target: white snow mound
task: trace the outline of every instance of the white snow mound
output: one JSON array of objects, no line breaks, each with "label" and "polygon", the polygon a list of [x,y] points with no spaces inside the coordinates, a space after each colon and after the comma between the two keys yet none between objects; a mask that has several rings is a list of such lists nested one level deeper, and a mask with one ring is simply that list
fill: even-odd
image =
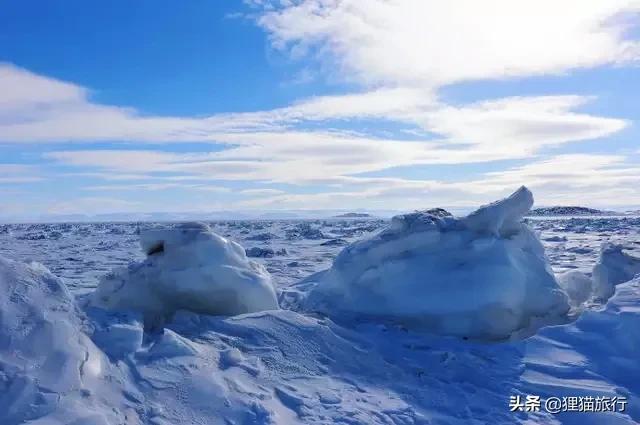
[{"label": "white snow mound", "polygon": [[577,307],[588,301],[592,297],[593,291],[592,286],[593,286],[591,277],[580,271],[576,270],[570,270],[558,275],[557,278],[559,286],[567,293],[570,305]]},{"label": "white snow mound", "polygon": [[146,325],[159,324],[178,310],[184,310],[213,315],[232,315],[278,308],[276,293],[269,274],[263,266],[248,259],[243,248],[238,244],[214,233],[205,223],[188,223],[171,228],[150,229],[140,234],[142,248],[147,255],[145,260],[114,271],[103,278],[92,296],[91,303],[96,306],[110,310],[135,310],[143,313]]},{"label": "white snow mound", "polygon": [[598,261],[594,266],[591,275],[575,270],[568,271],[557,276],[558,284],[567,292],[571,306],[579,307],[586,303],[603,303],[613,296],[617,285],[631,280],[640,273],[640,259],[625,252],[623,245],[607,242],[602,245]]},{"label": "white snow mound", "polygon": [[606,243],[602,246],[598,263],[594,266],[592,275],[594,296],[595,300],[606,301],[614,294],[616,285],[629,281],[636,275],[640,273],[640,258],[635,257],[623,251],[624,246],[619,244]]},{"label": "white snow mound", "polygon": [[306,299],[305,308],[330,314],[354,314],[387,318],[422,327],[437,333],[475,338],[508,338],[514,331],[542,323],[547,319],[564,317],[569,308],[566,295],[558,285],[549,265],[542,245],[531,229],[520,221],[533,205],[532,193],[526,188],[522,187],[507,198],[482,207],[464,218],[440,217],[424,212],[417,212],[394,217],[389,228],[374,236],[346,247],[338,256],[330,269],[316,276],[317,284]]},{"label": "white snow mound", "polygon": [[[100,413],[102,409],[95,398],[89,396],[102,387],[102,378],[110,364],[104,355],[83,332],[83,324],[73,298],[62,281],[38,263],[24,264],[0,257],[0,423],[9,425],[24,423],[54,412],[68,419],[45,423],[78,423],[97,424],[108,423],[107,418],[117,416],[112,412]],[[111,423],[120,423],[116,417]]]}]

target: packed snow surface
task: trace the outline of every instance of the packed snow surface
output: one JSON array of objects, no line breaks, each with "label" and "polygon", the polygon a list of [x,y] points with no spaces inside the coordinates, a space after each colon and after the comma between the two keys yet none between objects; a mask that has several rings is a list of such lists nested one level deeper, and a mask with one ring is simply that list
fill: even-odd
[{"label": "packed snow surface", "polygon": [[114,416],[112,421],[101,415],[94,417],[95,402],[89,397],[92,389],[99,387],[103,374],[110,364],[107,358],[92,342],[88,335],[74,300],[62,281],[38,263],[25,264],[0,257],[0,423],[8,425],[46,417],[48,421],[36,422],[45,424],[70,423],[74,419],[85,418],[86,423],[104,424],[117,423]]},{"label": "packed snow surface", "polygon": [[[640,249],[640,219],[633,217],[570,217],[525,219],[540,236],[559,285],[569,296],[571,322],[539,328],[530,338],[488,343],[441,335],[374,316],[318,315],[305,309],[304,301],[322,275],[308,276],[328,268],[345,245],[375,238],[376,231],[389,232],[389,222],[367,219],[240,221],[210,222],[207,226],[125,223],[0,225],[0,258],[0,274],[0,425],[53,425],[286,424],[535,424],[634,424],[640,422],[640,367],[638,363],[640,340],[640,277],[635,276]],[[180,310],[149,327],[143,326],[146,308],[97,306],[90,302],[98,282],[113,268],[120,277],[144,276],[133,271],[146,266],[164,276],[174,276],[179,264],[204,285],[206,265],[228,265],[253,274],[240,248],[228,247],[210,233],[276,254],[255,257],[269,272],[283,309],[236,315],[212,315]],[[526,203],[492,206],[499,220],[487,220],[485,211],[466,221],[438,213],[439,219],[458,224],[450,231],[476,245],[485,238],[504,245],[510,237],[522,241],[518,215]],[[554,397],[618,397],[627,401],[625,411],[548,413],[509,410],[510,396]],[[395,225],[432,229],[425,210],[394,221]],[[387,233],[405,244],[400,231]],[[595,288],[609,288],[611,299]],[[173,259],[160,267],[160,256]],[[461,253],[465,252],[461,243],[451,243]],[[144,279],[125,282],[147,284]]]},{"label": "packed snow surface", "polygon": [[107,274],[100,283],[91,299],[92,305],[112,310],[131,310],[143,312],[147,324],[158,324],[179,310],[185,310],[214,315],[232,315],[278,308],[277,297],[269,274],[263,266],[248,259],[243,248],[237,243],[213,233],[205,223],[188,223],[171,229],[152,229],[143,231],[140,236],[142,249],[148,255],[145,260]]},{"label": "packed snow surface", "polygon": [[339,254],[330,270],[317,276],[319,283],[310,293],[306,307],[334,315],[346,312],[401,320],[405,324],[418,325],[439,333],[477,338],[504,338],[542,318],[559,318],[568,311],[567,297],[558,285],[545,255],[543,247],[531,229],[520,221],[533,203],[532,193],[523,187],[506,199],[482,207],[463,218],[419,212],[394,217],[389,228],[376,235],[348,246]]}]

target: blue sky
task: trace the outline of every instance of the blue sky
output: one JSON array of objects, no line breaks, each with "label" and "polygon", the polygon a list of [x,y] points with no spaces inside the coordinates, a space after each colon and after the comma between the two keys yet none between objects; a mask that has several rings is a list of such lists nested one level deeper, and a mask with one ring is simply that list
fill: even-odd
[{"label": "blue sky", "polygon": [[4,2],[0,25],[0,217],[29,217],[62,214],[117,212],[313,209],[414,209],[440,205],[464,207],[490,201],[526,184],[533,190],[537,204],[578,204],[623,208],[640,205],[640,136],[637,94],[640,90],[640,4],[636,1],[599,1],[473,2],[300,0],[291,2],[247,1],[174,1],[40,2],[26,0]]}]

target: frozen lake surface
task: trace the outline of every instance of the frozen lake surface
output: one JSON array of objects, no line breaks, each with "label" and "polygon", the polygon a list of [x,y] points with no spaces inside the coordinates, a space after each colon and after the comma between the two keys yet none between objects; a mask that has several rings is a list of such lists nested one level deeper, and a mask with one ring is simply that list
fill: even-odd
[{"label": "frozen lake surface", "polygon": [[[484,342],[437,335],[389,323],[364,320],[341,321],[299,309],[294,295],[306,277],[329,268],[345,245],[373,235],[389,225],[389,221],[364,219],[334,219],[326,220],[222,221],[208,223],[213,231],[240,243],[253,259],[266,266],[280,295],[281,310],[226,317],[205,316],[181,311],[162,329],[143,333],[139,318],[94,311],[74,314],[74,296],[65,295],[64,285],[80,301],[96,287],[100,278],[115,268],[146,258],[140,247],[139,231],[156,226],[173,227],[172,223],[141,223],[13,224],[0,226],[0,257],[43,263],[60,281],[36,267],[7,262],[3,276],[10,292],[2,297],[16,303],[3,307],[17,320],[3,325],[9,333],[0,335],[0,422],[10,425],[28,422],[35,424],[248,424],[335,423],[358,424],[509,424],[514,423],[631,424],[640,422],[640,279],[621,285],[608,304],[585,309],[574,322],[540,328],[533,337],[505,342]],[[589,274],[598,260],[601,245],[606,242],[621,243],[627,253],[640,257],[640,219],[632,217],[596,218],[545,218],[525,219],[539,236],[555,274],[574,269]],[[584,401],[592,397],[618,398],[627,404],[606,412],[547,412],[543,402],[554,397]],[[510,411],[510,397],[525,400],[527,396],[541,396],[542,409]],[[27,296],[11,282],[26,282]],[[51,345],[48,357],[41,351]]]},{"label": "frozen lake surface", "polygon": [[[52,224],[18,224],[0,225],[0,255],[22,261],[31,260],[44,264],[55,274],[64,279],[73,293],[83,293],[95,287],[99,278],[116,267],[145,257],[140,249],[138,233],[142,229],[163,225],[173,226],[169,223],[56,223]],[[215,232],[238,242],[247,249],[256,248],[273,250],[273,255],[267,253],[267,257],[253,257],[265,265],[279,287],[285,287],[313,273],[327,268],[345,245],[383,228],[389,221],[373,219],[327,219],[323,220],[222,221],[208,223]],[[588,272],[596,261],[601,244],[608,241],[623,243],[628,250],[640,252],[640,218],[636,217],[577,217],[547,218],[527,218],[527,223],[539,234],[554,271],[559,272],[574,269]]]},{"label": "frozen lake surface", "polygon": [[[139,235],[140,229],[162,226],[172,226],[172,223],[58,223],[54,224],[20,224],[0,225],[0,255],[21,261],[32,260],[44,264],[55,274],[64,279],[72,292],[83,293],[95,287],[99,278],[116,267],[126,265],[130,262],[144,258],[144,253],[140,250]],[[346,244],[377,230],[386,224],[383,220],[335,220],[222,221],[208,223],[214,232],[238,242],[247,249],[257,248],[274,250],[272,255],[252,257],[266,266],[278,286],[286,286],[315,272],[328,267],[335,256]]]}]

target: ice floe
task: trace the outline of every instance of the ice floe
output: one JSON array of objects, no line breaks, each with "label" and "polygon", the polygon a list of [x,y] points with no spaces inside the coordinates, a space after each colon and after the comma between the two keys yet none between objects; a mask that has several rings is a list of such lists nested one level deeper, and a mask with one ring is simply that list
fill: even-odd
[{"label": "ice floe", "polygon": [[507,198],[482,207],[465,217],[460,218],[427,212],[418,212],[394,217],[389,227],[381,233],[354,243],[340,253],[329,270],[316,276],[318,283],[306,300],[306,308],[323,312],[334,316],[345,313],[399,320],[406,324],[425,328],[438,333],[477,338],[505,338],[541,319],[562,317],[569,308],[566,295],[558,285],[547,261],[542,245],[529,227],[521,222],[533,203],[532,193],[523,187]]},{"label": "ice floe", "polygon": [[114,271],[104,277],[91,298],[92,305],[111,310],[132,310],[142,312],[147,325],[160,324],[178,310],[188,310],[205,314],[219,314],[230,315],[278,308],[276,295],[270,275],[263,266],[248,259],[244,250],[239,244],[213,233],[207,225],[199,223],[188,223],[172,228],[149,229],[142,232],[140,236],[142,248],[147,255],[147,259]]}]

